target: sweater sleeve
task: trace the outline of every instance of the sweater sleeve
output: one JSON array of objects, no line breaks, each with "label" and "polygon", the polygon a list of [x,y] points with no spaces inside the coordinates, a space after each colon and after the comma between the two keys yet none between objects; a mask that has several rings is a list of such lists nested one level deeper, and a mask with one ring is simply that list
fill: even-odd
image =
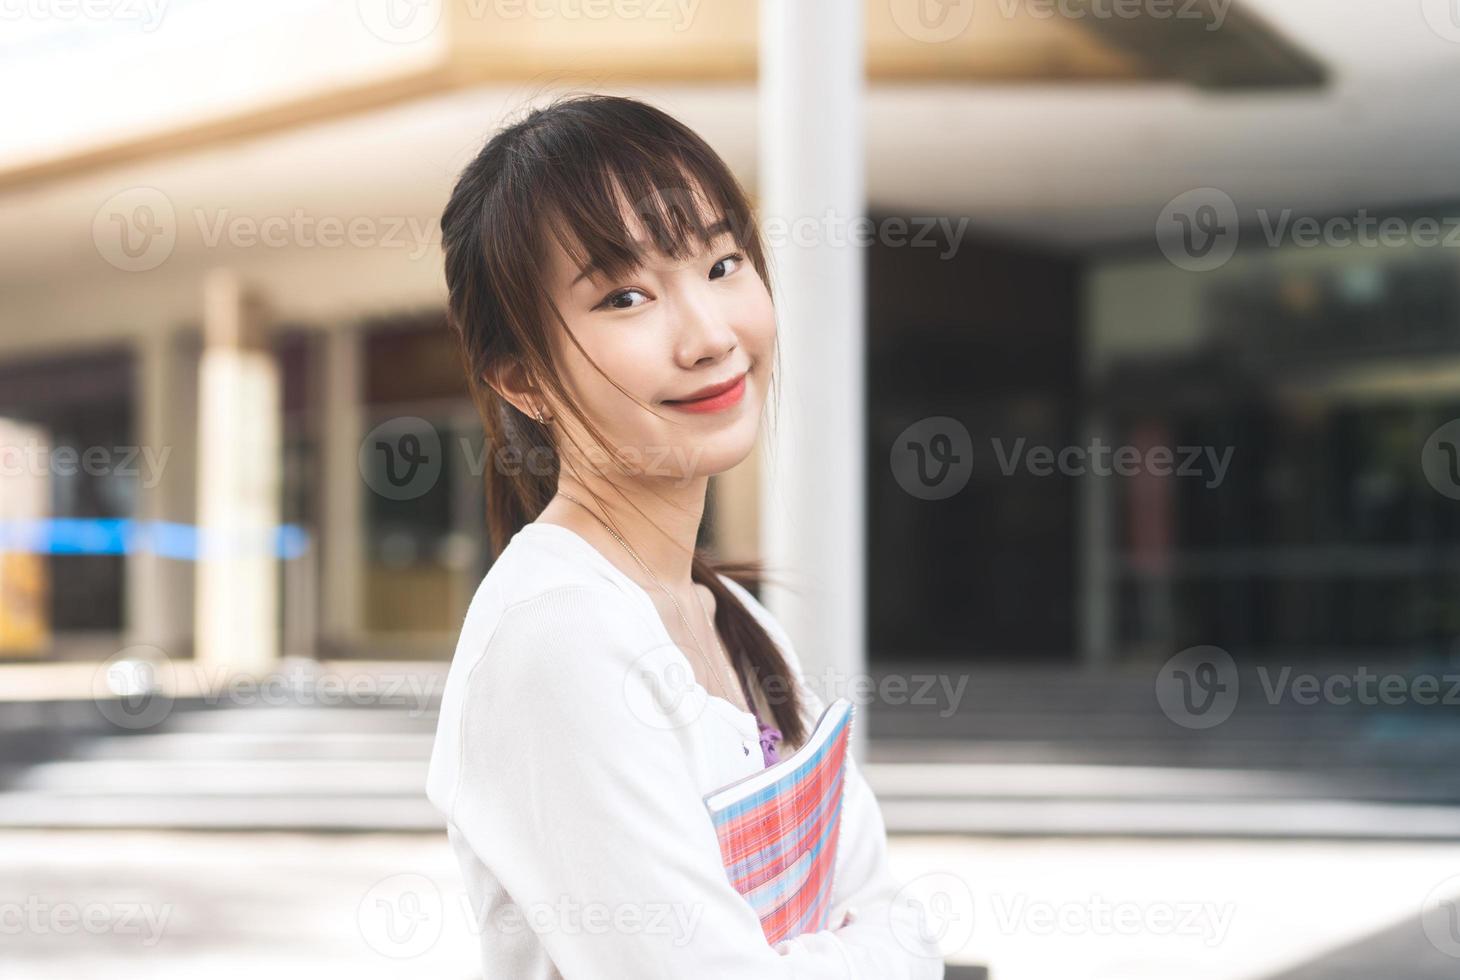
[{"label": "sweater sleeve", "polygon": [[[829,922],[840,925],[846,912],[854,913],[851,924],[796,936],[775,946],[800,977],[875,978],[882,980],[941,980],[945,973],[943,959],[918,903],[898,894],[900,885],[892,876],[887,857],[886,830],[880,807],[855,758],[849,753]],[[744,587],[722,575],[729,587],[752,609],[783,653],[802,700],[802,715],[809,731],[826,707],[825,700],[807,684],[798,658],[784,629]],[[854,725],[866,725],[866,705],[857,703]]]},{"label": "sweater sleeve", "polygon": [[767,943],[755,912],[728,881],[716,836],[688,761],[688,725],[698,714],[692,698],[676,697],[658,686],[668,654],[643,623],[624,613],[621,595],[595,587],[571,585],[516,604],[502,614],[466,684],[459,729],[459,770],[446,806],[447,818],[482,863],[491,867],[519,913],[513,920],[480,922],[482,930],[532,928],[559,973],[568,978],[604,977],[671,978],[709,976],[750,980],[850,975],[826,972],[827,959],[809,948],[800,955],[781,956]]}]

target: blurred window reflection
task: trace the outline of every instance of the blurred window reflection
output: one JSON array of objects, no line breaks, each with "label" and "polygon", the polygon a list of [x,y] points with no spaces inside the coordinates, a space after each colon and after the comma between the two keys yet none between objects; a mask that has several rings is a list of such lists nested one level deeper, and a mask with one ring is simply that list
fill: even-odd
[{"label": "blurred window reflection", "polygon": [[478,419],[466,390],[452,336],[438,315],[420,323],[389,323],[371,327],[365,335],[365,432],[398,419],[420,418],[431,426],[440,442],[440,468],[427,483],[397,500],[371,489],[385,484],[388,461],[382,453],[366,453],[367,464],[379,471],[366,476],[365,525],[367,563],[363,629],[370,633],[445,633],[458,629],[476,585],[486,570],[485,527],[481,465],[483,437]]},{"label": "blurred window reflection", "polygon": [[[21,478],[49,484],[41,498],[49,511],[34,518],[117,519],[133,516],[140,474],[133,431],[135,360],[129,350],[119,349],[37,360],[13,360],[0,365],[0,417],[19,424],[9,431],[28,433],[22,439],[39,439],[39,447],[20,447]],[[67,549],[54,547],[39,557],[46,624],[52,634],[119,631],[123,628],[125,556],[121,553],[66,553]]]}]

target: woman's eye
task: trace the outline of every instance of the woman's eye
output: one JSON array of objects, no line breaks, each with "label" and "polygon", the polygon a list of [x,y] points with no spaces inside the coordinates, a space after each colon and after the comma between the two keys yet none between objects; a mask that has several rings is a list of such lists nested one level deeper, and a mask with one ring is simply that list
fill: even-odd
[{"label": "woman's eye", "polygon": [[[728,275],[736,269],[743,260],[743,255],[736,253],[720,259],[711,267],[710,279],[722,278]],[[715,270],[720,270],[718,274]]]},{"label": "woman's eye", "polygon": [[637,289],[625,289],[612,294],[604,299],[598,306],[605,308],[618,310],[629,309],[642,304],[629,301],[636,295],[648,300],[643,292]]}]

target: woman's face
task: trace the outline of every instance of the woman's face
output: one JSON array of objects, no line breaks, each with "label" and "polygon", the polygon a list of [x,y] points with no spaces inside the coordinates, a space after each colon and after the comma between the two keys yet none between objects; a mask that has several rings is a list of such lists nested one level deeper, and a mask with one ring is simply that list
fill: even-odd
[{"label": "woman's face", "polygon": [[[633,472],[685,482],[732,468],[752,451],[766,394],[776,335],[774,308],[765,284],[726,226],[712,221],[710,241],[691,257],[678,262],[641,243],[641,267],[615,282],[595,270],[580,269],[554,241],[548,268],[548,292],[572,334],[607,377],[595,370],[567,337],[555,336],[554,355],[566,385]],[[579,446],[592,447],[591,440],[559,406],[552,406],[559,424],[569,426]],[[720,388],[731,381],[738,384],[718,396],[696,401],[691,398],[707,388]],[[610,378],[654,409],[659,417],[634,404],[610,382]],[[648,242],[648,232],[635,221],[629,231],[642,243]]]}]

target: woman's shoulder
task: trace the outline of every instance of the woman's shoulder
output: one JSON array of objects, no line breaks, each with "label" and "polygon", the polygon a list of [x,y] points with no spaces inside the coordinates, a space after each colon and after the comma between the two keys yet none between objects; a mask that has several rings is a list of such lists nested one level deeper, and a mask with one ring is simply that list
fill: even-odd
[{"label": "woman's shoulder", "polygon": [[555,525],[528,523],[513,536],[499,554],[480,583],[474,601],[496,602],[504,608],[550,593],[570,589],[593,588],[623,594],[619,584],[589,552],[584,551],[566,530]]},{"label": "woman's shoulder", "polygon": [[572,554],[558,554],[548,549],[524,547],[516,538],[499,557],[476,590],[459,638],[455,658],[470,662],[490,651],[497,660],[523,654],[531,658],[536,669],[550,668],[556,658],[567,656],[589,643],[604,651],[640,646],[656,638],[633,598],[612,578]]},{"label": "woman's shoulder", "polygon": [[428,794],[438,805],[449,808],[468,745],[491,746],[506,752],[527,730],[540,737],[631,746],[643,728],[623,712],[624,699],[635,697],[640,663],[661,644],[629,599],[611,583],[551,556],[514,548],[515,541],[500,556],[472,599],[441,693],[437,729],[428,776]]},{"label": "woman's shoulder", "polygon": [[655,634],[634,602],[617,581],[577,551],[563,547],[547,533],[527,530],[537,525],[529,525],[508,542],[478,586],[469,603],[452,658],[443,695],[443,708],[452,709],[485,665],[498,680],[509,683],[530,674],[573,668],[586,658],[582,650],[589,644],[610,659],[616,650],[624,654],[654,641]]}]

